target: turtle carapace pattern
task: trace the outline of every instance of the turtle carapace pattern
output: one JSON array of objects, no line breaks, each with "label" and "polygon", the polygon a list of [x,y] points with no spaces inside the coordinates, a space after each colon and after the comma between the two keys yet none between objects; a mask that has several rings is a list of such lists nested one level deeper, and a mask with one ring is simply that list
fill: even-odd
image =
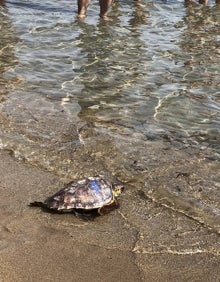
[{"label": "turtle carapace pattern", "polygon": [[76,182],[71,182],[62,189],[53,195],[49,197],[43,202],[34,202],[30,203],[30,206],[36,206],[59,212],[68,212],[80,210],[84,211],[92,211],[97,210],[98,214],[102,214],[106,211],[118,206],[116,198],[120,195],[124,188],[123,185],[117,184],[111,184],[108,180],[101,176],[96,176],[94,177],[88,177],[83,179]]}]

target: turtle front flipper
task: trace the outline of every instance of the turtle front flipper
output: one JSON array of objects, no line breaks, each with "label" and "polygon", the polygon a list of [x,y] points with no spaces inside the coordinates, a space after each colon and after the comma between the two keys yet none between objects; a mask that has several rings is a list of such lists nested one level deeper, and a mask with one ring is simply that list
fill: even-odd
[{"label": "turtle front flipper", "polygon": [[119,208],[119,204],[117,200],[115,198],[114,201],[110,202],[110,203],[103,206],[99,208],[98,209],[97,211],[99,215],[103,215],[107,214],[111,211],[115,209],[118,209]]}]

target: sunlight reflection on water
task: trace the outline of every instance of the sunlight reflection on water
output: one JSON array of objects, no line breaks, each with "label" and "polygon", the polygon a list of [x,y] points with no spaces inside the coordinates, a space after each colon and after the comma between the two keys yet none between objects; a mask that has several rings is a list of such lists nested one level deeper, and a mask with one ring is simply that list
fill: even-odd
[{"label": "sunlight reflection on water", "polygon": [[[76,5],[69,5],[69,1],[62,1],[62,5],[47,1],[43,3],[29,2],[19,3],[15,1],[8,1],[7,6],[9,13],[2,9],[2,16],[13,28],[14,37],[11,46],[18,37],[20,42],[15,45],[14,56],[20,62],[5,71],[4,76],[8,79],[13,76],[21,77],[24,82],[15,86],[15,92],[22,91],[26,93],[23,97],[28,97],[28,93],[35,97],[29,105],[29,111],[35,108],[34,101],[42,100],[59,101],[61,105],[68,104],[68,116],[70,113],[71,103],[80,105],[80,117],[84,119],[92,119],[103,122],[108,121],[114,122],[120,119],[120,124],[132,126],[134,131],[140,129],[135,128],[135,124],[141,123],[156,124],[165,129],[172,128],[177,131],[187,132],[188,137],[195,134],[207,134],[212,146],[218,150],[219,126],[219,43],[217,39],[219,26],[218,17],[218,10],[213,7],[196,7],[186,9],[181,1],[173,3],[168,1],[165,3],[147,2],[144,8],[137,8],[130,3],[118,2],[113,6],[111,13],[111,21],[106,23],[98,19],[97,10],[99,4],[95,3],[89,7],[88,16],[84,22],[74,21]],[[5,37],[3,33],[3,43]]]}]

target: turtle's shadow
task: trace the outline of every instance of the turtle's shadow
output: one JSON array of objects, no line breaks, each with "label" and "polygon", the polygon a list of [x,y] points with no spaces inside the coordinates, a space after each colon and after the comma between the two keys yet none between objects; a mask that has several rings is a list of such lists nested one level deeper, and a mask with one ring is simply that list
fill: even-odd
[{"label": "turtle's shadow", "polygon": [[[44,213],[55,214],[70,214],[74,215],[82,220],[88,221],[92,221],[101,216],[101,214],[98,211],[98,209],[89,210],[79,209],[75,209],[68,211],[61,211],[50,209],[46,207],[40,207],[41,209]],[[103,215],[110,213],[111,209],[107,210],[102,214]],[[38,207],[36,206],[31,204],[31,203],[27,206],[32,207]],[[119,206],[117,205],[118,206],[114,206],[114,209],[118,209]]]}]

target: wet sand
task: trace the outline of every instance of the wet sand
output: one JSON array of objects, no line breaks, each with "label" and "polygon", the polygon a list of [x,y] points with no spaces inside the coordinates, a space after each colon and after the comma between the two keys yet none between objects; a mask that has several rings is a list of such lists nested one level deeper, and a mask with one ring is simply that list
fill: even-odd
[{"label": "wet sand", "polygon": [[[0,187],[1,199],[0,206],[1,210],[0,256],[0,281],[6,282],[53,281],[89,281],[93,282],[104,281],[133,281],[219,281],[220,273],[220,238],[218,234],[183,214],[157,204],[152,201],[143,200],[136,194],[132,195],[134,206],[131,202],[131,196],[128,189],[121,198],[121,207],[107,215],[98,218],[93,221],[83,221],[71,214],[62,215],[45,213],[40,209],[27,207],[30,201],[43,199],[53,191],[57,191],[63,184],[58,176],[17,160],[6,151],[0,151]],[[129,209],[133,217],[127,218]]]}]

